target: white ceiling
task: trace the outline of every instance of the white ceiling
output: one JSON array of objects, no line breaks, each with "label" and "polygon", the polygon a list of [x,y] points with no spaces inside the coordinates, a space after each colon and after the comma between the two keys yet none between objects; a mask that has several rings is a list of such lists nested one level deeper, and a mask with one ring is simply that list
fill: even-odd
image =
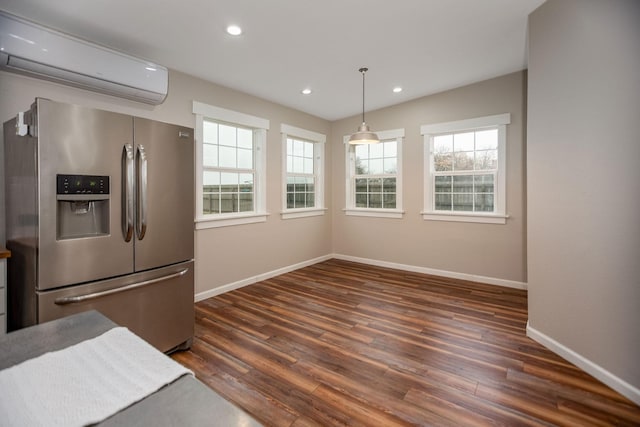
[{"label": "white ceiling", "polygon": [[[358,70],[362,65],[369,68],[366,78],[366,111],[372,110],[526,68],[526,40],[527,16],[545,0],[97,0],[0,0],[0,9],[44,25],[166,66],[204,79],[330,120],[338,119],[362,113],[362,78]],[[244,34],[238,37],[227,36],[224,29],[232,23],[242,26]],[[314,91],[311,95],[302,95],[301,90],[308,87]],[[394,86],[403,86],[402,93],[392,93]]]}]

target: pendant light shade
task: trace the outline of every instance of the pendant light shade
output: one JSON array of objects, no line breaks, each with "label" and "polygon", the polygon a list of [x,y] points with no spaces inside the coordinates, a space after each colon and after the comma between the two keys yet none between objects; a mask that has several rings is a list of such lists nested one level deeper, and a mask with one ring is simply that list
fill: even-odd
[{"label": "pendant light shade", "polygon": [[371,131],[369,127],[365,121],[365,74],[369,69],[364,67],[359,69],[359,72],[361,72],[363,81],[362,102],[362,123],[359,127],[357,132],[351,135],[349,139],[349,144],[374,144],[380,142],[378,137],[375,133]]}]

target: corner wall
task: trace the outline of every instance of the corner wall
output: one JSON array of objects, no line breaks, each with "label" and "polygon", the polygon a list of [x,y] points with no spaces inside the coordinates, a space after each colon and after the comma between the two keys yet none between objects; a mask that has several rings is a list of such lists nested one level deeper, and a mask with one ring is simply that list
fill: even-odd
[{"label": "corner wall", "polygon": [[[432,273],[524,288],[527,281],[526,263],[525,166],[525,106],[526,72],[518,72],[366,113],[367,123],[376,131],[405,128],[402,154],[404,218],[398,219],[347,216],[344,211],[346,182],[345,149],[342,136],[354,133],[360,123],[360,116],[332,122],[333,206],[333,252],[346,259],[366,260],[379,265],[394,266]],[[505,225],[422,220],[420,213],[423,209],[424,179],[424,160],[423,137],[420,133],[420,125],[438,123],[493,115],[511,112],[511,124],[507,126],[507,191],[506,210],[509,217]]]},{"label": "corner wall", "polygon": [[640,117],[640,2],[633,0],[549,0],[529,16],[528,149],[528,222],[529,334],[623,394],[640,404]]}]

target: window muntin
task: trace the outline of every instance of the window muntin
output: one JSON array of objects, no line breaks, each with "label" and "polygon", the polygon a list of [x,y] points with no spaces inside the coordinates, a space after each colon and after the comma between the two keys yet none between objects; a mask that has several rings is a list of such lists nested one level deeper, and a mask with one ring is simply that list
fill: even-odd
[{"label": "window muntin", "polygon": [[255,179],[253,130],[205,119],[203,125],[203,214],[224,214],[254,211],[254,185]]},{"label": "window muntin", "polygon": [[510,123],[510,113],[421,126],[421,132],[424,138],[425,164],[425,178],[423,219],[430,220],[462,221],[506,224],[506,125]]},{"label": "window muntin", "polygon": [[324,215],[325,211],[324,204],[324,145],[326,141],[326,135],[286,124],[281,124],[282,140],[282,219],[288,219]]},{"label": "window muntin", "polygon": [[286,209],[314,208],[316,204],[315,196],[316,184],[316,179],[314,161],[314,143],[296,138],[287,138],[286,149]]},{"label": "window muntin", "polygon": [[268,120],[242,113],[193,101],[193,109],[196,119],[196,229],[261,222],[266,221],[266,137],[269,126]]},{"label": "window muntin", "polygon": [[494,196],[496,192],[498,165],[498,128],[475,131],[445,134],[432,136],[433,168],[433,190],[434,196],[433,211],[472,212],[495,212]]},{"label": "window muntin", "polygon": [[348,215],[391,218],[401,218],[404,213],[402,209],[402,143],[404,136],[404,129],[397,129],[376,132],[381,142],[377,144],[350,145],[348,142],[349,136],[344,137],[346,160],[346,207],[344,212]]},{"label": "window muntin", "polygon": [[397,163],[397,140],[381,141],[377,144],[370,144],[356,145],[354,149],[355,153],[355,173],[354,178],[355,208],[396,209],[396,185]]}]

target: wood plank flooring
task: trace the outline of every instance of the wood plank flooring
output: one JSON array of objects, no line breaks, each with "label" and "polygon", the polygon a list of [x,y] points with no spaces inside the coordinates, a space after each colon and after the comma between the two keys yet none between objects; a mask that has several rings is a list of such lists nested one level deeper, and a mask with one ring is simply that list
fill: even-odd
[{"label": "wood plank flooring", "polygon": [[482,426],[486,425],[573,426],[640,425],[640,408],[598,381],[526,337],[527,297],[524,291],[371,266],[332,259],[197,303],[195,339],[190,351],[176,353],[171,357],[193,370],[201,381],[267,426]]}]

